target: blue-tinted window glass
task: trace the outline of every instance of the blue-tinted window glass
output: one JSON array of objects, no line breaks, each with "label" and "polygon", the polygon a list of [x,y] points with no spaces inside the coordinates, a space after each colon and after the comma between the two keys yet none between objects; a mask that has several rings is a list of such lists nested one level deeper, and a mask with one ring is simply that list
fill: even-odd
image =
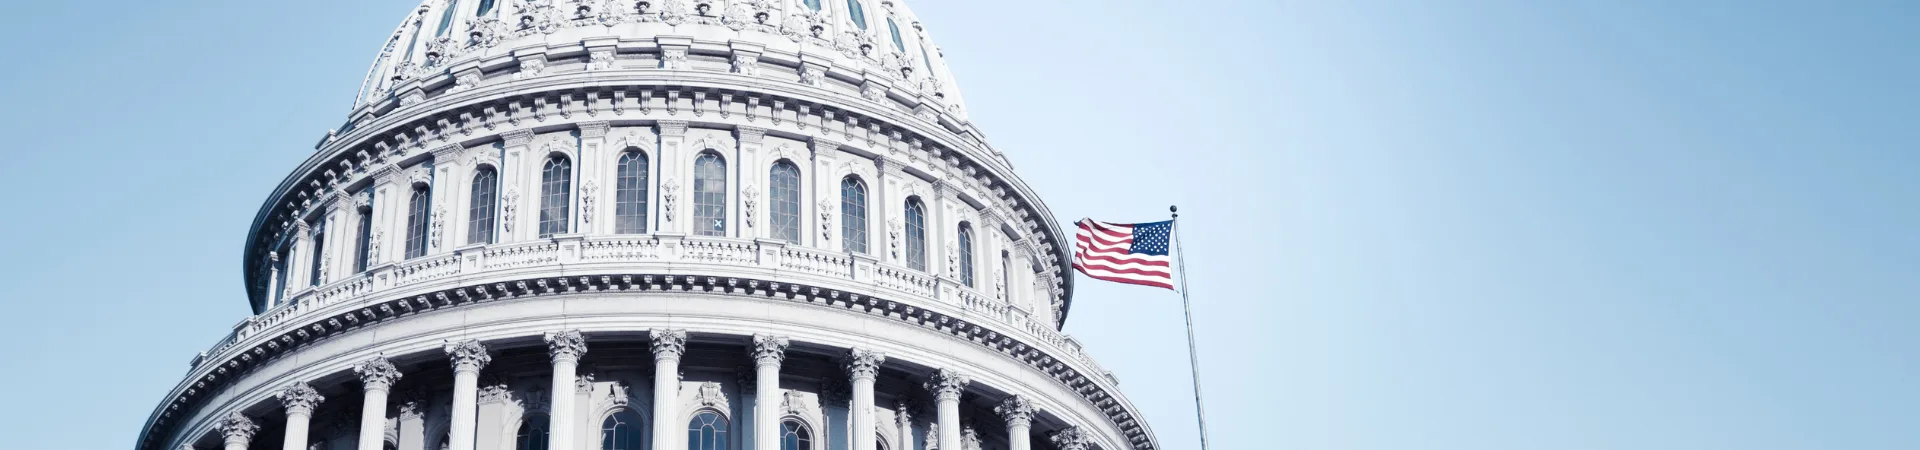
[{"label": "blue-tinted window glass", "polygon": [[515,450],[548,450],[549,431],[549,416],[542,414],[534,414],[523,420],[515,438]]},{"label": "blue-tinted window glass", "polygon": [[320,225],[314,227],[311,247],[310,264],[309,284],[316,286],[320,284],[322,270],[321,269],[326,251],[326,238],[325,219],[320,219]]},{"label": "blue-tinted window glass", "polygon": [[634,411],[623,409],[604,420],[602,426],[602,439],[601,450],[642,450],[644,443],[642,439],[640,417]]},{"label": "blue-tinted window glass", "polygon": [[822,7],[821,0],[804,0],[804,4],[810,9],[814,11],[819,11]]},{"label": "blue-tinted window glass", "polygon": [[491,167],[482,167],[472,180],[471,193],[468,244],[493,244],[496,222],[495,214],[497,201],[498,179],[497,172]]},{"label": "blue-tinted window glass", "polygon": [[540,212],[539,233],[540,237],[549,237],[553,235],[567,233],[570,222],[571,161],[564,156],[555,156],[548,159],[543,168],[542,177],[542,202]]},{"label": "blue-tinted window glass", "polygon": [[492,9],[494,5],[494,0],[481,0],[478,5],[475,16],[483,16],[489,13]]},{"label": "blue-tinted window glass", "polygon": [[796,420],[788,419],[781,422],[781,429],[780,444],[781,450],[813,450],[810,430]]},{"label": "blue-tinted window glass", "polygon": [[710,151],[701,153],[695,163],[695,176],[693,189],[694,203],[694,220],[692,224],[696,234],[708,236],[724,236],[726,232],[726,217],[727,177],[725,163],[718,154]]},{"label": "blue-tinted window glass", "polygon": [[905,52],[904,44],[899,29],[894,21],[890,17],[887,22],[893,44],[897,51],[901,52]]},{"label": "blue-tinted window glass", "polygon": [[867,29],[867,25],[863,8],[859,0],[848,0],[849,18],[863,31]]},{"label": "blue-tinted window glass", "polygon": [[975,287],[974,278],[973,249],[973,232],[970,224],[963,222],[960,226],[958,236],[959,268],[962,284],[970,288]]},{"label": "blue-tinted window glass", "polygon": [[907,200],[905,217],[907,262],[910,268],[922,271],[927,270],[926,251],[925,207],[919,198],[914,197]]},{"label": "blue-tinted window glass", "polygon": [[771,171],[769,183],[769,192],[771,196],[769,216],[773,238],[798,244],[800,236],[800,170],[794,163],[783,159],[774,165]]},{"label": "blue-tinted window glass", "polygon": [[648,211],[648,179],[649,161],[645,155],[638,151],[630,151],[622,154],[617,164],[616,209],[616,233],[631,234],[645,233],[647,229]]},{"label": "blue-tinted window glass", "polygon": [[702,411],[693,417],[689,424],[687,445],[688,450],[729,450],[727,443],[727,420],[716,412],[710,411]]},{"label": "blue-tinted window glass", "polygon": [[409,202],[410,207],[407,222],[407,233],[405,257],[410,259],[426,255],[428,247],[428,229],[431,219],[429,210],[431,201],[429,189],[423,186],[416,186],[412,191]]},{"label": "blue-tinted window glass", "polygon": [[858,253],[864,253],[868,252],[867,225],[867,189],[865,185],[858,177],[848,176],[841,182],[842,205],[842,234],[843,250]]},{"label": "blue-tinted window glass", "polygon": [[455,16],[456,6],[450,2],[446,7],[441,20],[436,31],[436,36],[445,36],[449,30]]},{"label": "blue-tinted window glass", "polygon": [[372,217],[370,208],[359,210],[359,245],[356,252],[356,259],[355,268],[356,272],[363,272],[368,269],[370,261],[372,242]]}]

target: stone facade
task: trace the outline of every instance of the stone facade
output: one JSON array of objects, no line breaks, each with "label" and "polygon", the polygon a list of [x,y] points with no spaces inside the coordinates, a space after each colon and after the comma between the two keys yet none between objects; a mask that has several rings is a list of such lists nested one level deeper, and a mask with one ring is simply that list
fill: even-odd
[{"label": "stone facade", "polygon": [[532,433],[557,450],[597,450],[613,416],[638,417],[639,448],[686,449],[689,419],[716,413],[727,427],[727,450],[773,450],[787,423],[807,430],[814,450],[1157,449],[1152,432],[1118,390],[1118,382],[1059,330],[1071,306],[1065,235],[1042,203],[967,119],[955,83],[912,13],[896,1],[509,0],[430,0],[412,13],[380,53],[346,124],[325,136],[314,154],[277,187],[253,224],[244,260],[253,315],[192,362],[192,370],[155,411],[135,448],[514,450]]}]

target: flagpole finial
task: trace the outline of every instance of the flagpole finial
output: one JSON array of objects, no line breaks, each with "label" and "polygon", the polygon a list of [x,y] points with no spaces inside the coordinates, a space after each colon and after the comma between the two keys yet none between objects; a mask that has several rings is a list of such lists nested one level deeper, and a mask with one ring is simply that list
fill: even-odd
[{"label": "flagpole finial", "polygon": [[1177,219],[1178,216],[1178,212],[1177,205],[1171,205],[1169,208],[1173,218]]}]

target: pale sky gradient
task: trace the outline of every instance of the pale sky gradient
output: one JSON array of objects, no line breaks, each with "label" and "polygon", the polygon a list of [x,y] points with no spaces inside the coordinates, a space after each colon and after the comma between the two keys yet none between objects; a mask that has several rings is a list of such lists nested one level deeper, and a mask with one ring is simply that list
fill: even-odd
[{"label": "pale sky gradient", "polygon": [[[1371,450],[1920,449],[1920,156],[1920,2],[1378,1],[909,0],[949,58],[976,121],[1062,220],[1159,221],[1170,203],[1182,206],[1215,449]],[[344,115],[379,42],[415,3],[405,0],[105,2],[13,1],[0,16],[0,136],[7,138],[0,170],[0,304],[11,320],[0,331],[0,385],[11,390],[0,412],[0,448],[124,449],[188,363],[248,312],[240,282],[240,244],[262,199]],[[1069,329],[1113,372],[1169,450],[1198,449],[1177,295],[1082,279]]]}]

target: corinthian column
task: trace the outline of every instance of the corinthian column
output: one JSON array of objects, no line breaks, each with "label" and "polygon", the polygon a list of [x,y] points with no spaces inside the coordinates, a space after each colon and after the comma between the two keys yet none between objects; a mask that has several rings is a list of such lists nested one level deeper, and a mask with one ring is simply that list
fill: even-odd
[{"label": "corinthian column", "polygon": [[1089,447],[1089,438],[1084,430],[1077,426],[1072,426],[1063,430],[1053,433],[1050,438],[1058,450],[1087,450]]},{"label": "corinthian column", "polygon": [[655,359],[654,386],[653,449],[670,449],[681,448],[676,438],[684,436],[685,428],[676,411],[679,376],[678,365],[685,350],[686,334],[685,330],[660,330],[653,333],[652,348]]},{"label": "corinthian column", "polygon": [[314,409],[325,399],[305,382],[296,382],[280,390],[276,395],[284,406],[287,418],[283,444],[283,450],[306,450],[310,420]]},{"label": "corinthian column", "polygon": [[786,338],[766,335],[753,335],[752,356],[755,362],[756,372],[756,393],[754,401],[754,448],[758,450],[780,450],[780,419],[779,408],[783,396],[779,386],[780,368],[789,343]]},{"label": "corinthian column", "polygon": [[960,449],[961,437],[959,419],[959,402],[962,392],[970,381],[969,377],[949,369],[939,369],[926,383],[926,389],[935,395],[937,403],[937,421],[938,445],[941,450]]},{"label": "corinthian column", "polygon": [[895,402],[895,423],[897,430],[898,441],[894,447],[903,450],[912,450],[914,441],[913,434],[912,416],[915,405],[907,400],[904,395]]},{"label": "corinthian column", "polygon": [[449,342],[445,348],[453,366],[455,375],[454,388],[450,421],[449,450],[474,450],[477,407],[477,380],[480,370],[492,360],[485,347],[476,340],[467,340],[459,343]]},{"label": "corinthian column", "polygon": [[851,379],[853,403],[851,418],[853,433],[853,450],[876,450],[877,435],[874,428],[874,386],[880,364],[886,359],[883,353],[860,348],[855,348],[850,351],[847,364]]},{"label": "corinthian column", "polygon": [[554,449],[573,450],[574,412],[573,404],[576,374],[579,359],[587,350],[583,335],[577,329],[551,333],[544,336],[548,344],[553,366],[552,384],[549,392],[553,393],[550,405],[549,446]]},{"label": "corinthian column", "polygon": [[1034,409],[1030,400],[1025,397],[1016,395],[1008,398],[994,409],[1007,422],[1007,433],[1009,437],[1009,450],[1031,450],[1030,436],[1031,422]]},{"label": "corinthian column", "polygon": [[403,375],[384,357],[377,356],[356,366],[354,370],[361,379],[365,391],[358,444],[358,450],[383,450],[386,403],[392,386]]},{"label": "corinthian column", "polygon": [[247,450],[251,440],[259,428],[254,422],[238,412],[233,412],[219,422],[218,427],[224,438],[224,450]]}]

